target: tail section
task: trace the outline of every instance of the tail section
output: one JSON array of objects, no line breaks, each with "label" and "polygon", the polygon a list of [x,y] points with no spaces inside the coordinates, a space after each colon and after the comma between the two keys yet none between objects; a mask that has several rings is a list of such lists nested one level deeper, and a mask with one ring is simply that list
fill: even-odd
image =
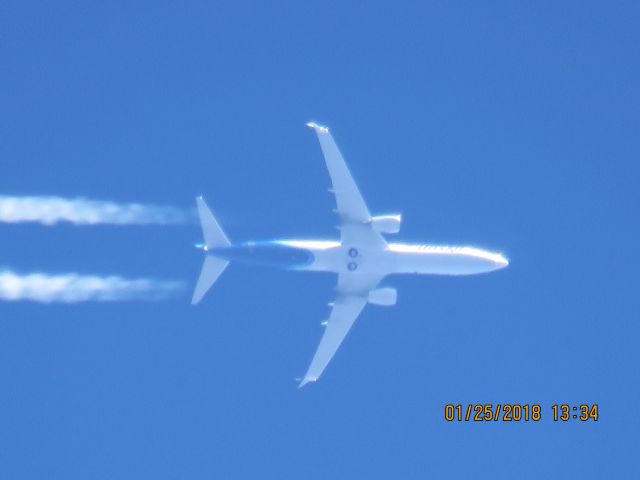
[{"label": "tail section", "polygon": [[204,263],[192,299],[192,305],[199,303],[206,293],[222,273],[227,266],[229,262],[223,259],[220,259],[210,255],[206,255]]},{"label": "tail section", "polygon": [[[211,248],[229,246],[230,242],[207,206],[202,197],[198,197],[196,201],[205,243],[204,247],[205,253]],[[206,293],[226,268],[229,262],[225,260],[207,254],[194,293],[192,300],[192,305],[199,303]]]},{"label": "tail section", "polygon": [[230,242],[214,217],[212,213],[204,201],[203,197],[197,197],[196,200],[199,215],[205,242],[205,251],[209,248],[229,246]]}]

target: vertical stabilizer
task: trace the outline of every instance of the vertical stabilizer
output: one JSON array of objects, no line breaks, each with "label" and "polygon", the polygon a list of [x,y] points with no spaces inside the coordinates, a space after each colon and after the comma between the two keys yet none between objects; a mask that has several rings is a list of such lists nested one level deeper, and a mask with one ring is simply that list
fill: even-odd
[{"label": "vertical stabilizer", "polygon": [[[229,246],[231,244],[202,197],[198,197],[196,201],[202,229],[205,243],[204,248],[205,252],[213,248]],[[206,293],[215,282],[227,266],[229,261],[207,254],[194,293],[192,300],[192,305],[199,303]]]}]

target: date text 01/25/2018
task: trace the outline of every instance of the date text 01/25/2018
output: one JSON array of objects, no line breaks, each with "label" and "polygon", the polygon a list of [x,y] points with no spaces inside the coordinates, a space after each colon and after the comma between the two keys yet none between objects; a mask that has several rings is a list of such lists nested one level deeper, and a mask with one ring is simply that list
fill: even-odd
[{"label": "date text 01/25/2018", "polygon": [[[543,407],[539,404],[455,404],[446,404],[444,411],[445,420],[449,422],[456,421],[490,421],[501,421],[505,422],[530,421],[539,422],[543,417]],[[576,420],[584,422],[591,421],[598,421],[599,415],[599,409],[598,404],[582,404],[578,405],[562,404],[553,404],[551,408],[552,417],[554,421],[566,422],[570,420]]]}]

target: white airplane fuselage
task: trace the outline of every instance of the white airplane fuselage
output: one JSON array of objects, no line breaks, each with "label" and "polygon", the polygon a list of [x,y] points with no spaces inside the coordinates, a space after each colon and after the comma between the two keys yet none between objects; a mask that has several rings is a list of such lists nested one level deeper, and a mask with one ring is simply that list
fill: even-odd
[{"label": "white airplane fuselage", "polygon": [[344,245],[337,241],[315,240],[271,240],[256,242],[247,242],[208,250],[210,254],[226,260],[250,264],[283,268],[293,270],[341,273],[370,273],[384,276],[392,274],[461,275],[469,275],[494,271],[506,267],[508,263],[507,259],[501,254],[475,248],[396,243],[388,243],[383,249],[376,246],[364,247]]},{"label": "white airplane fuselage", "polygon": [[501,254],[476,248],[397,243],[389,243],[387,235],[398,234],[402,220],[401,214],[373,216],[370,212],[328,128],[309,122],[317,135],[329,173],[336,204],[335,211],[339,218],[340,241],[283,239],[232,244],[201,197],[196,200],[204,237],[205,260],[192,299],[192,304],[197,304],[231,262],[276,267],[292,270],[328,272],[337,274],[337,283],[329,317],[321,323],[326,328],[306,373],[299,383],[300,387],[319,378],[366,304],[392,306],[396,304],[397,292],[393,287],[379,285],[387,275],[397,274],[452,275],[472,275],[503,269],[510,262]]}]

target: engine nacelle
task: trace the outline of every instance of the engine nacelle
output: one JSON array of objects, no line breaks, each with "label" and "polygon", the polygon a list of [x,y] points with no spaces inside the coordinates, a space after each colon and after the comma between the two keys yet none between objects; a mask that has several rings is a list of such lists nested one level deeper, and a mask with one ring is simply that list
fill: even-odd
[{"label": "engine nacelle", "polygon": [[371,223],[373,230],[379,233],[388,234],[394,234],[399,232],[402,219],[401,214],[396,214],[392,215],[383,215],[375,216],[371,218]]},{"label": "engine nacelle", "polygon": [[397,298],[397,290],[392,287],[384,287],[373,290],[369,292],[368,301],[369,303],[382,306],[392,306],[396,304]]}]

